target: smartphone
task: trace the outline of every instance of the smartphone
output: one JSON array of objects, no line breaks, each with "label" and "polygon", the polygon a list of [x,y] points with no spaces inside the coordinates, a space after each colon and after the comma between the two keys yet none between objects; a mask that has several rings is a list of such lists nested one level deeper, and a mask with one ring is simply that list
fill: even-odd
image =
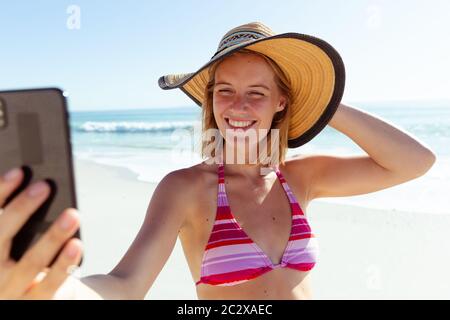
[{"label": "smartphone", "polygon": [[[31,183],[40,180],[45,180],[50,186],[51,192],[49,197],[37,210],[13,239],[10,257],[17,261],[22,257],[26,250],[36,243],[39,239],[55,221],[65,208],[77,208],[69,125],[69,117],[66,99],[62,90],[55,88],[41,88],[39,89],[32,89],[8,91],[0,91],[0,172],[4,173],[15,167],[21,167],[24,172],[24,179],[20,186],[7,198],[5,206]],[[74,237],[80,238],[80,231],[78,230]],[[57,259],[56,254],[50,265]]]}]

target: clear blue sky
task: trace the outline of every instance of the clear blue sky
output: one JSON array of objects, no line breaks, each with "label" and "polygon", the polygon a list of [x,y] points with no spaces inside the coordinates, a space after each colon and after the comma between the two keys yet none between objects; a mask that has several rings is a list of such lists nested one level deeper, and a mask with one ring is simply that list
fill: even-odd
[{"label": "clear blue sky", "polygon": [[[347,69],[347,82],[344,101],[436,99],[450,99],[450,21],[450,0],[415,1],[395,0],[279,1],[198,1],[118,1],[92,0],[56,1],[52,0],[32,1],[4,1],[0,9],[0,89],[52,86],[57,86],[69,91],[70,110],[91,110],[164,107],[192,105],[191,101],[179,90],[163,91],[157,86],[157,79],[163,74],[194,71],[211,58],[223,33],[235,26],[252,21],[262,21],[278,33],[291,31],[315,35],[329,42],[340,52]],[[80,29],[69,29],[66,24],[71,15],[67,10],[71,4],[80,8]]]}]

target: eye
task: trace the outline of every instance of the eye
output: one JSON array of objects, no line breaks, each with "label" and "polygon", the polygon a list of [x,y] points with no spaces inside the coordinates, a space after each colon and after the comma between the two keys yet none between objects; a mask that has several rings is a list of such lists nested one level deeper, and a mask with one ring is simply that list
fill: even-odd
[{"label": "eye", "polygon": [[264,96],[264,94],[260,92],[254,91],[253,91],[249,93],[250,95],[255,96],[262,96],[260,97]]},{"label": "eye", "polygon": [[220,89],[216,91],[217,93],[221,94],[228,95],[232,94],[232,90],[230,89]]}]

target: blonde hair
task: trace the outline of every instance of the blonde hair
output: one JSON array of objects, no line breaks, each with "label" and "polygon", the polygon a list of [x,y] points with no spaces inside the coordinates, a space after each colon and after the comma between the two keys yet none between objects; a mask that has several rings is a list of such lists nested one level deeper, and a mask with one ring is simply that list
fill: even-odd
[{"label": "blonde hair", "polygon": [[[288,147],[288,137],[290,114],[292,95],[291,86],[286,76],[279,66],[270,58],[263,54],[258,52],[246,49],[242,49],[232,54],[240,53],[257,55],[263,58],[274,71],[275,78],[275,82],[282,95],[286,98],[286,103],[283,110],[277,112],[272,120],[271,129],[279,129],[279,143],[278,158],[269,160],[273,163],[276,161],[283,164]],[[209,80],[205,88],[204,98],[205,98],[202,104],[202,121],[203,133],[210,129],[218,129],[213,112],[213,92],[215,84],[215,74],[218,67],[227,57],[212,64],[208,69]],[[206,141],[202,141],[202,156],[206,158],[207,154],[205,153],[206,147],[212,142]],[[267,144],[267,148],[270,149],[270,154],[275,155],[271,150],[271,143],[270,134],[268,134]],[[213,151],[212,157],[216,156]]]}]

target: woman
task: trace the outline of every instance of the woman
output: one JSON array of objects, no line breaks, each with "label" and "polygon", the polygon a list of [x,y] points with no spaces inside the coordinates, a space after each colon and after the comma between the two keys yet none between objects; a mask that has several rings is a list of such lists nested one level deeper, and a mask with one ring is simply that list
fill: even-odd
[{"label": "woman", "polygon": [[[372,192],[393,186],[423,175],[435,161],[434,153],[406,133],[367,113],[340,103],[344,87],[344,68],[338,53],[326,42],[313,37],[292,33],[276,35],[262,23],[251,23],[230,30],[222,39],[214,57],[195,73],[161,77],[159,84],[164,89],[179,88],[203,108],[203,129],[217,138],[204,141],[203,154],[207,159],[196,166],[171,172],[159,183],[151,199],[144,223],[134,242],[120,262],[109,274],[91,276],[78,280],[69,276],[66,269],[80,261],[81,244],[72,237],[79,224],[75,209],[67,209],[42,240],[29,250],[19,262],[9,261],[9,248],[12,238],[31,214],[48,196],[49,190],[45,184],[32,186],[6,206],[0,216],[0,298],[45,298],[60,297],[122,299],[144,297],[167,260],[179,235],[199,299],[312,299],[309,276],[318,259],[318,245],[307,219],[306,210],[311,200],[323,197],[348,196]],[[297,147],[306,143],[319,133],[327,124],[346,135],[361,147],[368,155],[353,156],[305,155],[284,161],[287,147]],[[15,170],[0,180],[0,208],[8,196],[20,183],[22,172]],[[51,269],[43,269],[65,242],[64,249]]]}]

